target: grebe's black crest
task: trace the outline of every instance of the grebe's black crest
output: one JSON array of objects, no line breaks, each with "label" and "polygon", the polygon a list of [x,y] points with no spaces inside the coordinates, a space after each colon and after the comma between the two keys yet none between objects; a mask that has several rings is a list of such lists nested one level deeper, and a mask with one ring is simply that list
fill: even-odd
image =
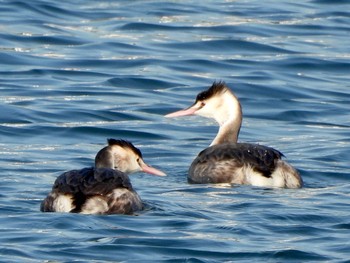
[{"label": "grebe's black crest", "polygon": [[198,94],[196,98],[196,102],[198,101],[202,101],[207,99],[211,97],[216,95],[217,94],[224,92],[227,88],[225,82],[221,81],[217,82],[215,81],[209,89]]},{"label": "grebe's black crest", "polygon": [[140,157],[142,158],[142,154],[140,150],[134,146],[131,142],[124,140],[117,140],[112,138],[108,138],[107,141],[109,146],[117,145],[124,148],[129,148],[136,154]]}]

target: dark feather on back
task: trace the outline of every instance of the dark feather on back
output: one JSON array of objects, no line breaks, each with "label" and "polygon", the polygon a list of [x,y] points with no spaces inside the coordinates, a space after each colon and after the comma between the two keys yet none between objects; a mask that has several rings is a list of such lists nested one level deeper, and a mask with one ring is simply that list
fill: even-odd
[{"label": "dark feather on back", "polygon": [[192,165],[200,163],[211,162],[216,162],[220,161],[233,159],[238,165],[242,166],[245,164],[249,164],[255,171],[259,172],[264,176],[269,178],[274,170],[277,160],[282,158],[283,154],[277,150],[272,148],[256,144],[242,143],[226,143],[212,146],[200,152],[196,159],[194,161]]},{"label": "dark feather on back", "polygon": [[73,195],[73,203],[76,207],[73,212],[80,212],[82,206],[85,202],[87,198],[96,195],[106,195],[112,191],[117,188],[126,188],[132,191],[132,186],[130,182],[129,177],[125,174],[119,171],[113,169],[105,168],[86,168],[79,170],[74,170],[66,172],[60,175],[56,180],[53,186],[52,191],[62,194],[68,194]]}]

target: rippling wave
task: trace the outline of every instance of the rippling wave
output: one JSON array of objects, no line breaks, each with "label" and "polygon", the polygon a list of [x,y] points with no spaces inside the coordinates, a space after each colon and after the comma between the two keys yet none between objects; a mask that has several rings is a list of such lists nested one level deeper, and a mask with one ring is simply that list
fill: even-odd
[{"label": "rippling wave", "polygon": [[[0,248],[2,260],[9,262],[57,261],[61,262],[80,261],[103,262],[127,261],[212,262],[237,261],[301,262],[312,261],[343,262],[349,258],[349,193],[350,120],[349,116],[350,94],[349,59],[350,5],[347,1],[313,0],[297,3],[289,1],[162,1],[77,1],[71,2],[4,0],[0,8],[0,113],[0,161],[2,168],[0,190],[1,227]],[[210,85],[215,80],[224,80],[242,101],[244,118],[239,140],[269,145],[282,151],[299,170],[305,182],[304,189],[269,189],[246,186],[212,185],[188,185],[186,179],[187,169],[197,153],[209,145],[217,130],[216,124],[206,119],[195,118],[168,120],[163,115],[191,104],[197,93]],[[93,165],[94,156],[109,137],[128,139],[140,147],[147,162],[166,171],[168,177],[156,178],[140,174],[131,176],[131,181],[146,205],[145,210],[133,216],[90,216],[75,214],[52,214],[39,212],[39,206],[57,176],[64,171]]]}]

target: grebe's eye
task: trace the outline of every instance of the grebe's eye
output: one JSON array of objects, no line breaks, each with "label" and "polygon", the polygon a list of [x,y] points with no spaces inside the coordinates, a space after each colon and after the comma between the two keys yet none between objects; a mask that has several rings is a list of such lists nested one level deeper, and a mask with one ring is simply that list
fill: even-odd
[{"label": "grebe's eye", "polygon": [[206,105],[204,101],[202,101],[200,105],[201,108],[205,106]]}]

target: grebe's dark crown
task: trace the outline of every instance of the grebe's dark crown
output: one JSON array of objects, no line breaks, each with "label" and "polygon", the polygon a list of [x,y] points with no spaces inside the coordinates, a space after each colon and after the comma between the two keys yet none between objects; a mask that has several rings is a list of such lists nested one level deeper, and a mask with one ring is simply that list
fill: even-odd
[{"label": "grebe's dark crown", "polygon": [[214,96],[217,94],[224,92],[227,88],[225,82],[221,81],[217,82],[215,81],[209,89],[201,92],[198,94],[196,98],[196,102],[198,101],[202,101]]},{"label": "grebe's dark crown", "polygon": [[131,142],[124,140],[118,140],[111,138],[110,137],[107,141],[109,146],[117,145],[124,148],[129,148],[137,155],[142,158],[142,154],[140,150],[134,146]]}]

